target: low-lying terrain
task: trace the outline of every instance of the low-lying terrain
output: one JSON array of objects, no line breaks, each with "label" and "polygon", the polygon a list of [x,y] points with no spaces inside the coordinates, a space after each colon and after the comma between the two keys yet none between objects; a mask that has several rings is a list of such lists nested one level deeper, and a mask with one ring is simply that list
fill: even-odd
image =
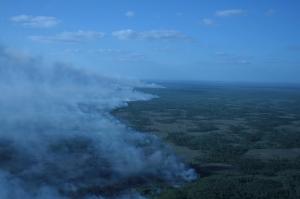
[{"label": "low-lying terrain", "polygon": [[153,133],[165,141],[177,154],[181,158],[198,172],[200,176],[197,181],[189,183],[179,188],[161,187],[158,191],[151,187],[141,188],[141,192],[150,197],[163,199],[167,198],[190,199],[207,198],[211,199],[218,198],[249,198],[253,199],[288,198],[293,199],[300,198],[300,88],[288,86],[279,87],[255,85],[232,85],[189,83],[165,83],[166,88],[150,88],[142,90],[159,97],[149,101],[132,102],[126,107],[115,110],[113,114],[123,122],[127,123],[132,128],[147,133]]}]

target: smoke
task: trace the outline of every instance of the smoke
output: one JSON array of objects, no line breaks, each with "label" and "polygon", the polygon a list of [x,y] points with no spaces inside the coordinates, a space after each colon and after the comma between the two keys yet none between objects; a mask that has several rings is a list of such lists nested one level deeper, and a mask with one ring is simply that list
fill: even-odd
[{"label": "smoke", "polygon": [[175,185],[196,178],[193,170],[189,169],[174,156],[171,151],[154,136],[140,133],[128,128],[110,115],[110,111],[117,107],[126,105],[127,102],[137,100],[150,100],[153,96],[136,91],[134,87],[145,86],[141,83],[136,81],[127,81],[109,78],[89,73],[61,63],[47,65],[39,58],[34,58],[8,49],[0,46],[0,187],[0,199],[71,199],[84,198],[88,199],[117,198],[143,198],[133,190],[139,185],[159,181],[163,181]]}]

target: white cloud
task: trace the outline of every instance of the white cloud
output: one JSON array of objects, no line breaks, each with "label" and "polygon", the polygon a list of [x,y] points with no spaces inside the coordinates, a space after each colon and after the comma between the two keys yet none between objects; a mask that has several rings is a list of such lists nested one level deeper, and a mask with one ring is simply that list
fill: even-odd
[{"label": "white cloud", "polygon": [[237,60],[236,63],[239,64],[250,64],[252,63],[248,60],[247,60],[241,59],[243,60]]},{"label": "white cloud", "polygon": [[288,50],[296,52],[300,52],[300,45],[298,44],[292,44],[294,45],[289,45],[288,48]]},{"label": "white cloud", "polygon": [[248,65],[252,63],[253,59],[253,57],[251,56],[239,55],[226,52],[222,51],[219,51],[215,52],[215,54],[218,58],[216,59],[218,60],[217,62],[222,64],[226,64],[243,65]]},{"label": "white cloud", "polygon": [[202,24],[207,26],[211,26],[215,25],[215,21],[213,19],[207,18],[203,18],[202,20]]},{"label": "white cloud", "polygon": [[10,19],[12,22],[20,24],[24,26],[39,28],[50,28],[55,26],[61,22],[56,18],[51,16],[40,16],[22,15],[18,15],[10,18]]},{"label": "white cloud", "polygon": [[136,31],[129,29],[123,29],[125,30],[121,30],[112,32],[112,35],[117,38],[121,40],[126,40],[135,39],[139,37],[138,31],[137,33]]},{"label": "white cloud", "polygon": [[217,56],[227,56],[228,54],[228,53],[221,51],[219,51],[215,53]]},{"label": "white cloud", "polygon": [[140,61],[144,61],[146,58],[147,57],[143,54],[140,53],[136,53],[132,52],[134,53],[129,53],[121,55],[117,58],[118,61],[133,62]]},{"label": "white cloud", "polygon": [[221,17],[237,16],[245,15],[246,13],[246,11],[241,9],[227,9],[229,10],[224,10],[216,11],[215,15]]},{"label": "white cloud", "polygon": [[70,32],[63,32],[59,34],[52,36],[31,36],[30,39],[34,40],[32,41],[45,42],[59,42],[72,43],[76,43],[80,42],[93,40],[103,38],[105,34],[103,32],[91,31],[86,31],[78,30],[80,31]]},{"label": "white cloud", "polygon": [[112,35],[117,38],[121,40],[178,40],[187,39],[188,37],[182,33],[178,31],[172,30],[160,30],[140,31],[135,31],[131,29],[123,29],[125,30],[121,30],[112,32]]},{"label": "white cloud", "polygon": [[233,60],[221,60],[217,61],[217,63],[221,64],[225,64],[240,65],[250,65],[251,63],[251,61],[250,60],[240,59],[235,59],[237,60],[231,59]]},{"label": "white cloud", "polygon": [[125,14],[126,17],[131,18],[135,16],[135,13],[132,11],[127,11]]},{"label": "white cloud", "polygon": [[176,12],[176,16],[180,17],[184,15],[183,14],[182,12]]},{"label": "white cloud", "polygon": [[272,9],[270,9],[266,11],[265,14],[267,16],[271,16],[275,14],[276,12],[276,10]]},{"label": "white cloud", "polygon": [[152,31],[148,31],[142,32],[141,31],[140,36],[142,39],[157,40],[163,40],[182,39],[187,37],[182,33],[178,31],[172,30],[150,30]]},{"label": "white cloud", "polygon": [[100,48],[102,49],[98,49],[93,52],[104,54],[111,54],[122,53],[123,51],[119,49],[104,48]]},{"label": "white cloud", "polygon": [[65,49],[64,48],[63,53],[68,54],[77,54],[82,52],[82,50],[74,48],[69,48],[71,49]]},{"label": "white cloud", "polygon": [[125,50],[108,48],[99,48],[101,49],[93,50],[92,52],[97,54],[102,55],[106,58],[108,58],[115,61],[119,61],[124,62],[122,61],[131,62],[142,61],[146,60],[146,56],[143,54],[138,52],[134,52]]}]

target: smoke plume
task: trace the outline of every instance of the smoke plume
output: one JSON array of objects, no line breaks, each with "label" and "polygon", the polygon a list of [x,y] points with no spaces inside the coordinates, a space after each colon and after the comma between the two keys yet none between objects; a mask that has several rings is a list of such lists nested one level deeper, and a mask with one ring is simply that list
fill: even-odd
[{"label": "smoke plume", "polygon": [[138,185],[155,181],[162,181],[174,184],[180,183],[195,178],[193,170],[189,169],[174,156],[171,151],[154,136],[140,133],[128,128],[110,115],[110,111],[117,107],[124,106],[127,102],[137,100],[150,100],[153,96],[136,91],[134,88],[143,85],[137,82],[118,80],[97,75],[59,63],[48,65],[38,58],[34,58],[0,47],[0,186],[0,199],[63,199],[130,198],[143,198],[133,190]]}]

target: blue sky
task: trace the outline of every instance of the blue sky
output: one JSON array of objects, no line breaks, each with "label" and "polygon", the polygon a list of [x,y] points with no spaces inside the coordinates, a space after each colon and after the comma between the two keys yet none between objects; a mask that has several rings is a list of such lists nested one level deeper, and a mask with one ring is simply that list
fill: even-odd
[{"label": "blue sky", "polygon": [[264,82],[300,82],[300,0],[248,0],[243,1],[231,0],[222,1],[174,0],[154,0],[150,1],[142,0],[53,0],[49,1],[33,0],[0,0],[0,43],[10,49],[27,54],[41,57],[48,61],[61,61],[92,70],[98,71],[106,75],[131,77],[144,79],[231,81]]}]

